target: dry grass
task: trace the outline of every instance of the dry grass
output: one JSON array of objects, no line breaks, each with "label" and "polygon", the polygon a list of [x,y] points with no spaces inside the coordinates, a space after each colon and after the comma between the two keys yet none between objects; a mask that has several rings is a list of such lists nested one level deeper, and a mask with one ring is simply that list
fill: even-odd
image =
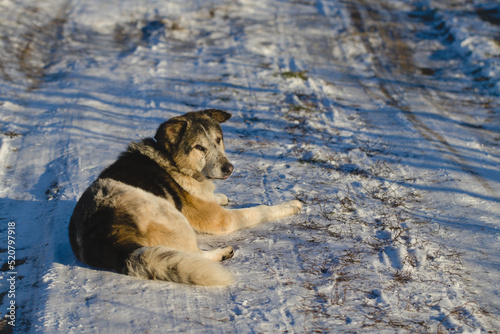
[{"label": "dry grass", "polygon": [[[314,213],[297,225],[301,233],[307,233],[308,241],[299,247],[308,281],[301,286],[308,292],[298,309],[304,315],[304,332],[321,332],[333,324],[346,325],[353,323],[361,324],[361,331],[403,330],[418,333],[426,333],[438,330],[443,333],[452,329],[447,324],[446,318],[453,317],[454,321],[474,329],[473,311],[464,312],[464,307],[451,310],[449,315],[442,315],[439,311],[442,304],[448,302],[447,291],[452,282],[459,280],[463,266],[461,259],[463,253],[434,243],[427,237],[438,236],[444,232],[430,219],[415,214],[415,207],[420,207],[424,202],[424,194],[413,187],[414,179],[401,176],[389,161],[379,158],[370,165],[350,161],[341,150],[329,157],[323,154],[320,158],[307,152],[303,147],[294,151],[299,163],[313,166],[330,174],[332,181],[344,187],[332,193],[305,193],[298,195]],[[390,147],[378,139],[373,143],[364,140],[362,151],[367,152],[388,152]],[[373,286],[377,286],[380,294],[373,294]],[[384,257],[388,258],[390,263],[381,262],[374,267]],[[432,293],[432,297],[423,297],[427,293]],[[480,312],[477,307],[475,313]]]}]

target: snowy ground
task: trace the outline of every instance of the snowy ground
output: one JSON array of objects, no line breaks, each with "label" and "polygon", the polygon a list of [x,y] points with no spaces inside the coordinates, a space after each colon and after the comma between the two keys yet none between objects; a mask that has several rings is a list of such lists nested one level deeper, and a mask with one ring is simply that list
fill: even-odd
[{"label": "snowy ground", "polygon": [[[4,0],[0,2],[0,243],[3,265],[0,280],[1,314],[9,315],[8,306],[15,302],[15,316],[0,323],[1,332],[84,333],[213,333],[328,332],[497,333],[500,326],[500,11],[496,0],[294,0],[63,1]],[[224,264],[237,276],[237,283],[227,288],[205,288],[141,280],[84,266],[73,257],[67,236],[68,221],[76,201],[93,179],[132,141],[153,135],[159,123],[173,116],[210,106],[230,111],[234,117],[223,126],[228,154],[237,169],[231,178],[217,185],[235,207],[258,203],[273,204],[298,197],[306,208],[294,218],[241,231],[229,237],[199,236],[204,249],[229,244],[237,249],[235,257]]]}]

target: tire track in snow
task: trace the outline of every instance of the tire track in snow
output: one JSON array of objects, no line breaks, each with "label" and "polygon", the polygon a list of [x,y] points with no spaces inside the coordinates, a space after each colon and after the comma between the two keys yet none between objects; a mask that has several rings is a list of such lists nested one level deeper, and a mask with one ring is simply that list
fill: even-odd
[{"label": "tire track in snow", "polygon": [[[18,317],[16,327],[29,331],[36,325],[36,314],[43,309],[46,298],[44,291],[48,287],[45,277],[54,260],[60,243],[64,243],[66,233],[61,233],[62,227],[60,213],[67,213],[69,202],[60,199],[61,178],[68,174],[67,153],[68,142],[64,138],[51,140],[46,137],[46,127],[47,117],[52,120],[54,116],[50,111],[49,115],[39,114],[32,118],[37,121],[24,124],[31,129],[21,137],[15,144],[16,149],[6,158],[13,172],[5,175],[0,182],[2,186],[6,185],[5,197],[0,198],[0,206],[5,220],[16,222],[17,254],[19,278],[17,289]],[[28,104],[27,109],[33,110]],[[29,242],[36,239],[36,243]]]},{"label": "tire track in snow", "polygon": [[[47,292],[52,282],[52,270],[54,262],[60,261],[68,251],[66,225],[68,210],[72,209],[73,203],[62,198],[63,187],[67,186],[69,178],[75,171],[70,169],[71,148],[69,131],[73,128],[74,111],[65,106],[77,105],[75,100],[68,100],[59,105],[52,100],[53,92],[60,88],[57,83],[53,83],[52,66],[57,65],[67,54],[63,33],[69,6],[67,2],[53,2],[27,8],[21,7],[10,7],[15,10],[3,23],[7,25],[10,19],[10,28],[19,30],[12,38],[8,37],[3,41],[12,46],[2,57],[9,66],[8,75],[4,75],[3,79],[14,84],[18,92],[3,95],[4,117],[9,121],[0,120],[14,133],[18,132],[22,135],[10,141],[9,146],[2,143],[3,161],[8,162],[9,166],[0,166],[6,173],[1,173],[0,181],[5,194],[0,200],[0,206],[5,218],[16,223],[18,268],[19,277],[16,296],[17,310],[16,329],[28,332],[40,329],[47,301],[49,297]],[[16,10],[23,11],[23,15],[18,16]]]},{"label": "tire track in snow", "polygon": [[[476,180],[494,199],[499,200],[498,196],[493,188],[489,183],[451,143],[440,133],[434,130],[421,120],[414,111],[411,103],[407,101],[401,89],[392,82],[399,82],[397,74],[392,72],[392,68],[401,69],[403,74],[414,75],[417,67],[413,64],[411,50],[405,43],[403,37],[396,26],[399,18],[391,14],[389,10],[377,5],[372,5],[365,1],[359,0],[358,3],[352,2],[347,5],[354,27],[358,30],[360,38],[366,48],[373,56],[374,68],[379,79],[377,88],[388,100],[389,105],[401,111],[423,138],[436,145],[439,150],[447,156],[449,160],[465,172],[473,176]],[[389,55],[388,63],[384,62],[384,57],[377,47],[373,45],[369,37],[370,31],[374,26],[368,27],[366,22],[376,22],[383,43],[388,48],[383,52]],[[434,100],[425,85],[421,83],[416,91],[424,96],[430,101]],[[437,103],[433,103],[438,110],[443,111]],[[384,24],[381,19],[392,24]]]},{"label": "tire track in snow", "polygon": [[[454,119],[450,113],[456,109],[448,111],[445,107],[448,98],[437,89],[428,86],[427,81],[418,76],[417,72],[421,69],[413,61],[412,49],[406,42],[404,34],[407,30],[418,31],[423,28],[419,24],[411,25],[401,22],[401,16],[397,16],[398,9],[391,10],[379,2],[362,1],[346,4],[352,22],[358,33],[359,38],[369,54],[373,55],[372,62],[376,80],[376,87],[366,85],[366,89],[376,97],[378,91],[385,97],[387,105],[399,110],[420,134],[424,139],[436,146],[438,150],[453,164],[472,177],[484,190],[488,196],[484,196],[482,192],[471,196],[479,196],[493,203],[499,201],[498,194],[485,176],[481,174],[469,159],[446,138],[446,133],[433,128],[423,121],[418,111],[418,101],[413,94],[426,100],[423,104],[438,111],[439,115]],[[457,126],[463,127],[465,132],[472,132],[481,138],[491,135],[488,130],[457,122]],[[451,41],[455,37],[448,35],[450,29],[440,28],[439,32],[445,35],[438,37],[445,48],[451,48]],[[481,89],[482,93],[476,105],[480,108],[488,108],[488,102],[483,106],[483,93],[487,102],[491,93]],[[449,292],[452,301],[461,292],[462,288],[453,284]],[[458,54],[458,64],[454,64],[454,68],[467,67],[468,61]],[[468,114],[459,109],[457,118],[471,119]],[[443,323],[448,318],[446,309],[441,308]],[[485,325],[495,318],[492,314],[486,313],[492,317],[484,321]],[[469,286],[468,291],[475,295],[474,286]],[[425,68],[422,70],[429,71],[426,75],[430,75],[431,69]],[[473,79],[468,82],[475,85]],[[467,285],[467,277],[463,280]],[[488,307],[496,307],[493,303]],[[429,250],[439,253],[439,250]],[[469,295],[465,298],[475,298]],[[471,232],[477,237],[477,233]],[[490,322],[489,327],[493,328]],[[470,101],[474,101],[471,96]]]},{"label": "tire track in snow", "polygon": [[[2,40],[9,46],[2,53],[3,71],[3,79],[14,84],[17,91],[2,95],[4,113],[1,122],[14,133],[20,132],[21,136],[9,142],[2,142],[3,160],[9,164],[0,167],[8,172],[3,174],[0,182],[5,193],[0,200],[0,205],[5,219],[16,223],[16,258],[18,277],[16,284],[16,329],[31,331],[36,325],[36,313],[43,309],[46,298],[44,291],[47,286],[44,277],[52,262],[55,251],[53,233],[59,207],[59,175],[64,174],[64,151],[67,147],[66,140],[55,144],[50,138],[50,124],[57,116],[43,107],[45,103],[38,90],[44,82],[47,71],[61,54],[62,27],[66,13],[66,6],[57,4],[40,4],[40,7],[8,7],[14,11],[4,12],[2,25],[18,31]],[[36,240],[37,244],[32,244],[29,240]]]},{"label": "tire track in snow", "polygon": [[26,84],[28,89],[36,89],[46,80],[45,76],[51,66],[61,59],[63,55],[60,51],[63,43],[63,27],[66,22],[65,18],[69,11],[69,2],[59,2],[53,1],[30,6],[8,7],[7,10],[10,23],[0,25],[6,30],[21,29],[22,33],[17,32],[3,35],[2,43],[3,51],[0,69],[5,80]]},{"label": "tire track in snow", "polygon": [[[407,97],[403,95],[406,91],[402,88],[398,89],[396,79],[400,79],[396,75],[410,75],[411,72],[417,70],[417,66],[413,63],[411,47],[402,42],[398,30],[394,31],[397,27],[397,22],[384,16],[385,11],[375,6],[370,7],[365,0],[357,4],[349,3],[342,3],[346,8],[347,15],[343,15],[344,19],[344,30],[350,33],[349,37],[358,45],[363,45],[358,49],[365,49],[360,52],[362,55],[355,54],[355,57],[349,57],[348,52],[343,53],[342,60],[353,68],[356,74],[351,76],[347,76],[347,81],[351,80],[355,82],[360,86],[366,88],[364,93],[372,97],[375,102],[382,101],[381,103],[400,110],[402,108],[395,103],[401,98],[405,103]],[[391,245],[381,251],[379,261],[373,260],[375,266],[374,270],[380,274],[385,275],[385,279],[387,280],[387,273],[391,272],[390,268],[397,269],[394,278],[402,282],[406,280],[405,276],[408,272],[410,281],[413,272],[415,281],[422,280],[429,280],[428,271],[435,272],[431,267],[434,263],[425,261],[425,255],[437,254],[441,250],[427,246],[423,247],[424,251],[414,248],[415,244],[415,240],[419,238],[420,234],[415,234],[415,229],[411,232],[409,227],[408,230],[393,241]],[[403,110],[404,118],[406,118],[408,113],[425,127],[423,130],[419,130],[420,136],[434,145],[442,146],[438,139],[434,138],[433,135],[437,135],[444,139],[446,138],[437,131],[426,125],[412,109]],[[404,314],[404,310],[400,310],[394,302],[394,298],[384,298],[383,294],[379,293],[372,296],[371,300],[377,302],[375,305],[390,306],[395,314]],[[390,241],[393,236],[386,235],[391,228],[382,226],[379,230],[375,229],[375,240],[379,239]],[[443,282],[451,282],[454,278],[454,274],[450,272],[443,273],[443,269],[434,273],[440,277]],[[331,15],[331,3],[323,2],[319,7],[324,16]],[[454,300],[463,291],[460,289],[450,289],[449,300]],[[380,28],[388,30],[382,33],[377,27],[377,22],[386,22],[383,20],[387,20],[387,25]],[[363,26],[361,30],[353,24],[353,19],[360,20]],[[447,156],[450,155],[453,160],[455,156],[449,153],[446,146],[440,148]],[[426,90],[425,92],[418,92],[419,95],[430,97],[431,93]],[[412,132],[419,124],[414,124],[408,120]],[[349,38],[339,38],[340,45],[346,41],[349,43]],[[352,52],[353,45],[349,45],[341,51],[347,50]],[[379,74],[379,71],[390,71],[391,69],[396,72],[390,74],[391,76],[385,72]],[[446,291],[436,291],[436,294],[447,296]],[[383,34],[385,39],[375,37],[378,31],[381,35]],[[446,259],[439,259],[439,263],[447,265]],[[376,82],[376,85],[370,85],[363,81],[365,79],[371,83]],[[380,279],[381,288],[379,292],[384,290],[382,279]],[[355,6],[354,18],[350,6]],[[375,61],[375,69],[368,67]],[[420,261],[413,261],[417,253]],[[417,305],[420,301],[414,304],[408,303],[409,307]],[[390,45],[387,49],[383,50],[381,46]],[[443,309],[444,314],[442,318],[446,317],[446,310]],[[447,145],[455,149],[451,144],[447,141]],[[409,292],[403,290],[402,296]],[[357,86],[353,83],[346,86]],[[384,91],[380,92],[380,85]],[[473,320],[477,321],[477,318],[471,317]],[[398,305],[404,300],[400,299]],[[400,237],[404,240],[396,240]],[[360,70],[364,65],[367,67]],[[376,59],[370,58],[373,55]],[[458,149],[456,152],[461,155]],[[405,31],[402,27],[400,31]],[[334,57],[339,54],[334,53]],[[363,101],[362,96],[359,101]],[[386,65],[388,69],[383,68]],[[421,303],[419,307],[424,306]],[[371,113],[372,106],[369,110]],[[408,88],[407,84],[404,88]],[[383,94],[383,98],[379,97]],[[402,266],[405,262],[406,266]],[[387,281],[385,283],[387,289]],[[379,305],[379,301],[383,303]],[[382,78],[383,82],[379,79]],[[378,267],[381,266],[382,270]],[[376,116],[374,118],[378,120]]]}]

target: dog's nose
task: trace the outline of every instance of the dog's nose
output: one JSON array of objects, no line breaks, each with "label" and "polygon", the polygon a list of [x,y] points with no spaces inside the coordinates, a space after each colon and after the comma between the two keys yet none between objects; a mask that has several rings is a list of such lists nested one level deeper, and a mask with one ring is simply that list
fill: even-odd
[{"label": "dog's nose", "polygon": [[229,163],[224,164],[222,168],[222,173],[224,174],[225,178],[229,177],[232,173],[234,169],[234,167],[231,163],[227,162]]}]

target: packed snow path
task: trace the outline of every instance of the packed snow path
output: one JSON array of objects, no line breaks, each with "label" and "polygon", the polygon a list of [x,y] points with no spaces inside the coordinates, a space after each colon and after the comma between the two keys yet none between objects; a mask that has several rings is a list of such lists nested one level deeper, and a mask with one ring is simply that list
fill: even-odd
[{"label": "packed snow path", "polygon": [[[495,0],[426,0],[280,1],[276,0],[58,1],[0,1],[0,249],[2,256],[0,291],[4,321],[0,323],[2,333],[138,333],[405,332],[496,333],[500,327],[500,99],[500,11]],[[231,207],[278,203],[298,197],[306,208],[293,218],[244,230],[227,237],[199,236],[203,248],[231,245],[237,250],[234,258],[224,263],[238,279],[230,288],[205,288],[142,280],[81,265],[72,254],[67,236],[68,221],[78,197],[95,178],[131,141],[152,136],[163,120],[190,111],[213,107],[228,110],[234,117],[224,125],[227,153],[237,169],[230,179],[218,183],[219,191],[229,196]],[[14,302],[15,312],[7,308]]]}]

